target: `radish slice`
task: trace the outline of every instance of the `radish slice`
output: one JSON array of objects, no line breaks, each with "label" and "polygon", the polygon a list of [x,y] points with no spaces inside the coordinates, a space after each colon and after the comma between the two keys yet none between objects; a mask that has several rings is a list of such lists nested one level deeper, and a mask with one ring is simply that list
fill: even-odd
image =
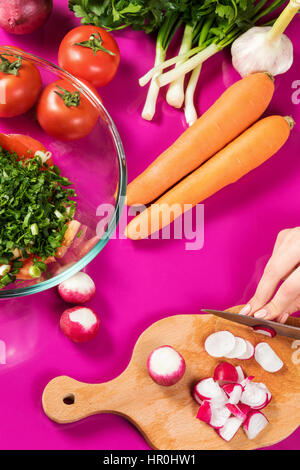
[{"label": "radish slice", "polygon": [[276,332],[273,328],[263,325],[256,325],[252,327],[255,332],[258,333],[265,335],[272,338],[276,336]]},{"label": "radish slice", "polygon": [[75,342],[79,343],[88,341],[94,338],[97,334],[99,329],[100,321],[96,313],[92,309],[80,306],[76,307],[70,308],[64,311],[60,319],[60,326],[64,334],[70,339]]},{"label": "radish slice", "polygon": [[239,337],[235,337],[235,346],[231,352],[226,355],[226,358],[238,358],[246,353],[247,349],[247,344],[245,340],[243,338]]},{"label": "radish slice", "polygon": [[268,396],[266,391],[256,383],[254,382],[248,382],[246,385],[241,397],[241,403],[245,404],[251,407],[251,408],[258,409],[265,407],[268,402]]},{"label": "radish slice", "polygon": [[243,391],[244,390],[242,385],[240,384],[226,384],[222,387],[229,399],[229,403],[232,404],[238,404],[241,398]]},{"label": "radish slice", "polygon": [[243,428],[246,434],[249,439],[255,439],[260,432],[267,426],[268,422],[268,421],[264,414],[259,411],[253,410],[248,415],[246,420],[243,425]]},{"label": "radish slice", "polygon": [[235,435],[242,424],[242,421],[236,417],[229,417],[223,427],[219,429],[217,429],[218,434],[226,441],[229,442],[234,436]]},{"label": "radish slice", "polygon": [[230,416],[231,412],[226,406],[217,404],[213,402],[204,401],[200,407],[198,411],[197,418],[200,420],[205,422],[211,426],[215,428],[221,428],[226,422]]},{"label": "radish slice", "polygon": [[267,386],[263,383],[257,383],[257,385],[264,389],[264,390],[267,394],[268,402],[267,404],[269,404],[272,399],[272,395],[270,391],[268,390]]},{"label": "radish slice", "polygon": [[219,382],[220,385],[223,385],[224,383],[233,382],[237,382],[238,380],[238,374],[236,368],[231,364],[227,362],[221,362],[215,369],[213,378],[214,380]]},{"label": "radish slice", "polygon": [[195,401],[200,405],[202,405],[203,401],[197,394],[194,388],[192,395]]},{"label": "radish slice", "polygon": [[153,381],[160,385],[166,386],[170,386],[175,384],[183,377],[186,368],[184,359],[173,347],[166,345],[158,348],[153,351],[148,358],[147,365],[148,370],[149,374]]},{"label": "radish slice", "polygon": [[58,289],[60,295],[66,302],[71,303],[78,304],[82,304],[90,300],[94,296],[96,288],[94,282],[89,275],[83,272],[78,272],[78,273],[66,280],[59,284]]},{"label": "radish slice", "polygon": [[236,370],[238,374],[238,378],[237,382],[239,382],[239,383],[243,381],[246,377],[244,372],[242,368],[240,367],[242,366],[236,366]]},{"label": "radish slice", "polygon": [[265,370],[271,373],[274,373],[278,371],[283,367],[283,363],[281,359],[277,355],[269,345],[268,343],[262,342],[257,344],[255,348],[255,359],[260,366]]},{"label": "radish slice", "polygon": [[246,420],[248,414],[251,410],[251,407],[245,404],[241,403],[237,404],[227,403],[226,406],[228,408],[232,415],[233,415],[239,419],[243,422]]},{"label": "radish slice", "polygon": [[223,404],[227,402],[227,398],[225,393],[219,385],[219,384],[214,381],[212,377],[203,379],[195,385],[193,395],[196,396],[200,400],[210,401],[212,400],[216,402],[223,403]]},{"label": "radish slice", "polygon": [[225,356],[231,352],[235,346],[235,338],[233,334],[228,331],[224,330],[225,331],[220,331],[212,334],[206,338],[204,346],[205,349],[208,354],[213,357],[221,357]]},{"label": "radish slice", "polygon": [[246,344],[246,352],[238,357],[237,359],[245,360],[249,360],[250,359],[254,356],[254,346],[247,340],[245,340]]}]

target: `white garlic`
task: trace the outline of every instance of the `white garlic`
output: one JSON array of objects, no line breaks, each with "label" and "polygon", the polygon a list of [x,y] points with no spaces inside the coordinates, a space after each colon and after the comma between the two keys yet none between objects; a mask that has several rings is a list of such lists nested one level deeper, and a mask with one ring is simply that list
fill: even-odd
[{"label": "white garlic", "polygon": [[284,73],[292,67],[293,59],[293,45],[289,38],[283,34],[275,41],[269,39],[268,34],[273,28],[268,26],[266,27],[254,27],[250,29],[236,40],[233,44],[231,49],[233,66],[240,74],[243,77],[255,72],[270,72],[273,76]]}]

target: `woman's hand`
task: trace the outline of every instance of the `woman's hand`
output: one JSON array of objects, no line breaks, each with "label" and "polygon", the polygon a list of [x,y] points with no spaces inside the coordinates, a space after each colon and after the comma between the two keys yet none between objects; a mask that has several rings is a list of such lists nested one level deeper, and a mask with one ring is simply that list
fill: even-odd
[{"label": "woman's hand", "polygon": [[[300,310],[300,227],[283,230],[278,235],[274,248],[273,253],[266,266],[263,275],[251,300],[244,307],[239,313],[267,320],[274,320],[281,323],[285,323],[290,314]],[[283,282],[277,290],[278,285],[282,280]]]}]

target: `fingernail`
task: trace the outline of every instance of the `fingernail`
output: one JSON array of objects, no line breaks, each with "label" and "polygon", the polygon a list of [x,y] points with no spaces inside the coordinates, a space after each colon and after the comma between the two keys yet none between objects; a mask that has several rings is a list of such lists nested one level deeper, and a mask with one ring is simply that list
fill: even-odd
[{"label": "fingernail", "polygon": [[285,313],[280,319],[280,323],[285,323],[289,316],[289,313]]},{"label": "fingernail", "polygon": [[261,310],[260,310],[254,314],[254,317],[257,318],[262,318],[266,317],[267,313],[267,311],[263,309]]},{"label": "fingernail", "polygon": [[244,315],[245,315],[249,314],[251,310],[251,306],[250,304],[246,304],[241,310],[239,313],[239,314]]}]

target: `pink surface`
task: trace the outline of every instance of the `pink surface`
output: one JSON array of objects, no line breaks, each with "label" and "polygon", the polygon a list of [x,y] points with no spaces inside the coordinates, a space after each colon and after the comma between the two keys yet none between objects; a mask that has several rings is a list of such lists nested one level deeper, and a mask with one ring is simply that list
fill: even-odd
[{"label": "pink surface", "polygon": [[[136,243],[128,240],[112,240],[86,270],[97,283],[97,294],[88,305],[100,314],[102,323],[98,337],[91,344],[75,345],[63,336],[59,328],[59,315],[67,306],[58,296],[56,289],[21,299],[2,301],[0,305],[0,339],[6,342],[8,350],[7,365],[0,365],[0,449],[149,449],[143,438],[130,424],[120,417],[111,415],[94,416],[72,425],[56,425],[44,415],[41,405],[41,394],[48,381],[58,375],[65,374],[86,382],[99,382],[109,380],[122,372],[128,363],[134,344],[140,333],[153,322],[169,315],[196,313],[203,307],[224,308],[247,301],[252,294],[266,261],[272,250],[277,233],[282,229],[299,225],[300,215],[299,199],[300,177],[299,142],[300,120],[300,104],[292,104],[292,83],[300,77],[300,17],[296,17],[288,32],[295,44],[295,61],[292,71],[276,79],[276,93],[268,113],[279,113],[292,116],[298,122],[288,143],[278,155],[234,185],[225,189],[205,202],[205,240],[203,250],[185,251],[185,240],[148,240]],[[182,113],[172,109],[163,101],[159,102],[157,116],[153,123],[144,122],[140,116],[146,90],[138,87],[137,78],[152,65],[154,51],[153,42],[142,33],[125,31],[116,35],[121,50],[122,60],[118,76],[101,93],[104,103],[114,119],[123,140],[127,158],[130,181],[181,133],[184,126]],[[29,36],[19,37],[0,32],[0,43],[16,45],[56,63],[57,48],[61,39],[68,30],[79,23],[67,9],[65,0],[55,0],[53,13],[45,28]],[[204,111],[226,87],[238,78],[230,64],[229,51],[207,62],[204,68],[197,97],[200,110]],[[271,449],[299,449],[300,429],[293,434]]]}]

